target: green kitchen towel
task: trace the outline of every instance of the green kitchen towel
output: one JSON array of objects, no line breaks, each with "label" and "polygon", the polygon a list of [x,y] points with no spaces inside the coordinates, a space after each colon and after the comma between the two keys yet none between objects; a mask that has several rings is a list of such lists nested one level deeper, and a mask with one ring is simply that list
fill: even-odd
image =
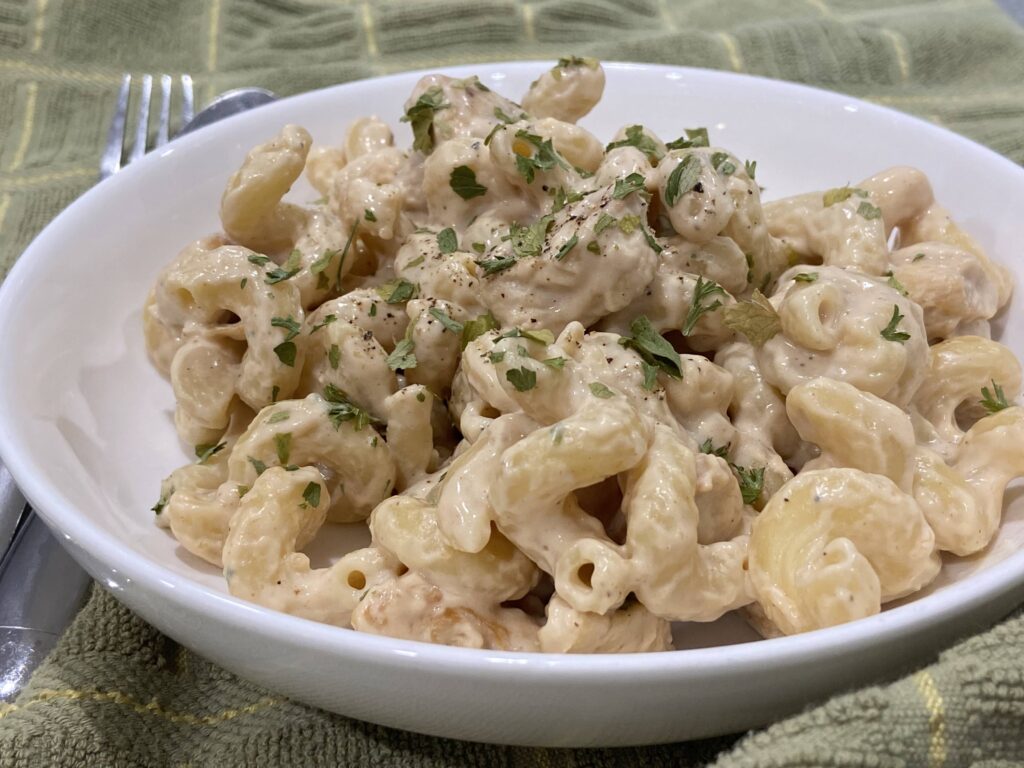
[{"label": "green kitchen towel", "polygon": [[[742,71],[830,88],[921,115],[1024,163],[1024,33],[989,0],[396,0],[389,2],[315,0],[0,0],[0,279],[41,226],[95,181],[96,167],[122,72],[193,74],[201,103],[230,86],[261,85],[286,94],[388,72],[502,59],[553,58],[571,53]],[[487,746],[423,737],[357,722],[292,703],[203,661],[153,630],[99,588],[54,653],[14,704],[0,705],[0,766],[303,766],[307,765],[440,766],[690,766],[716,759],[721,766],[921,766],[999,765],[1024,755],[1024,618],[1014,618],[942,655],[933,665],[893,684],[841,696],[752,736],[628,750],[543,750]]]}]

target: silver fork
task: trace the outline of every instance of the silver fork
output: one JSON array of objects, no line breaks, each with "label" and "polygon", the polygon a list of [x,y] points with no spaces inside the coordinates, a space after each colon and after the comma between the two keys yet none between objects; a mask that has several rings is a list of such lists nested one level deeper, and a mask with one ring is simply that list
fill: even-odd
[{"label": "silver fork", "polygon": [[[90,583],[89,577],[56,541],[18,490],[6,468],[0,462],[0,702],[13,698],[81,606]],[[125,73],[119,91],[116,108],[100,163],[100,179],[105,179],[120,170],[124,154],[126,164],[138,159],[150,149],[165,145],[170,139],[171,105],[173,79],[168,75],[159,76],[160,102],[155,144],[149,146],[150,113],[154,77],[148,74],[142,76],[132,146],[126,144],[126,131],[132,77]],[[193,82],[189,74],[179,77],[181,94],[180,127],[189,124],[194,118]]]},{"label": "silver fork", "polygon": [[[127,153],[125,164],[130,163],[140,158],[149,150],[166,144],[170,137],[170,115],[173,90],[173,78],[166,74],[159,76],[160,96],[159,118],[155,141],[152,145],[148,145],[150,112],[154,77],[148,73],[141,77],[133,144],[129,150],[126,140],[127,119],[132,78],[130,74],[124,74],[120,87],[115,114],[109,129],[105,148],[100,161],[100,179],[106,179],[122,168],[122,157]],[[180,76],[181,105],[179,125],[185,127],[194,117],[194,107],[193,82],[191,76],[185,74]]]}]

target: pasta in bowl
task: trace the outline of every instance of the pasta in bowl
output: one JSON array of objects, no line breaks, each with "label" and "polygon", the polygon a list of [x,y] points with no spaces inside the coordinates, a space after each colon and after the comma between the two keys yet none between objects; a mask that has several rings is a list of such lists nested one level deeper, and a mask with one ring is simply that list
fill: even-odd
[{"label": "pasta in bowl", "polygon": [[[684,151],[727,149],[764,200],[791,199],[787,230],[762,232],[798,252],[816,252],[762,288],[781,329],[760,347],[725,323],[725,310],[752,302],[768,271],[748,277],[740,218],[730,217],[730,233],[708,237],[662,210],[658,159],[640,174],[650,198],[614,197],[615,181],[635,171],[627,165],[584,180],[613,194],[584,196],[630,229],[635,215],[664,250],[655,255],[639,228],[627,233],[575,198],[545,227],[540,259],[550,260],[581,229],[565,258],[541,274],[543,294],[576,314],[549,312],[536,324],[497,305],[501,292],[529,285],[531,260],[502,238],[539,223],[556,201],[540,189],[497,210],[507,221],[482,254],[486,217],[402,224],[402,212],[414,204],[390,179],[414,151],[396,150],[347,168],[342,216],[318,186],[333,178],[360,115],[379,115],[403,148],[415,139],[404,105],[426,73],[402,73],[295,96],[180,138],[77,199],[31,244],[0,287],[0,322],[8,364],[0,366],[0,454],[34,508],[102,587],[170,638],[225,669],[298,701],[375,723],[453,738],[548,746],[640,745],[733,732],[778,719],[836,691],[896,673],[1011,611],[1024,588],[1024,498],[1015,484],[999,500],[972,487],[1015,452],[987,460],[983,451],[1012,436],[1003,408],[985,427],[983,400],[1012,403],[1024,318],[1016,298],[985,326],[955,328],[965,307],[983,317],[1002,294],[971,250],[941,237],[942,220],[887,206],[867,180],[881,169],[912,166],[927,171],[935,195],[988,253],[1022,276],[1014,259],[1024,226],[1004,208],[1024,194],[1024,172],[1007,160],[945,130],[846,96],[722,72],[612,62],[603,66],[608,87],[574,133],[627,142],[688,137],[684,128],[707,126],[709,146],[658,150],[678,166]],[[781,516],[770,507],[795,468],[805,477],[792,493],[802,501],[842,487],[851,471],[871,475],[876,516],[912,497],[935,539],[943,565],[930,584],[899,598],[934,568],[928,546],[909,548],[907,562],[884,560],[835,505],[826,519]],[[890,267],[921,315],[895,294],[862,238],[856,268],[842,265],[832,240],[808,244],[801,216],[834,215],[804,193],[860,188],[902,234]],[[288,130],[271,155],[297,177],[283,204],[231,198],[232,230],[218,220],[218,203],[251,148],[272,142],[291,123],[314,138],[298,171],[303,133]],[[841,569],[777,570],[791,556],[805,560],[820,537],[851,542],[828,550],[864,580],[854,607],[888,600],[878,614],[805,633],[798,629],[857,614],[817,599]],[[516,98],[552,64],[520,61],[445,70]],[[597,248],[645,246],[613,283],[585,268]],[[532,521],[553,510],[552,526],[590,526],[587,536],[557,543],[561,570]],[[897,305],[902,317],[891,333],[928,333],[926,361],[911,341],[872,347]],[[214,250],[221,272],[190,299],[185,289]],[[881,374],[840,380],[860,344]],[[418,367],[398,372],[387,363],[411,326],[412,354]],[[296,324],[294,371],[275,352],[294,328],[271,322],[290,313]],[[173,259],[180,263],[158,308],[144,299]],[[779,590],[759,598],[748,567],[756,559]],[[371,593],[379,597],[361,632],[344,628]],[[551,134],[553,151],[588,173],[584,156]],[[780,362],[792,354],[816,357],[813,377]],[[696,618],[725,610],[718,621],[668,621],[654,612],[683,611]],[[588,652],[663,646],[668,624],[675,653]],[[924,528],[900,506],[901,542]],[[820,323],[801,334],[796,319],[818,302]],[[150,512],[164,479],[175,490],[159,516]],[[514,173],[476,182],[527,186],[513,158]],[[628,158],[642,147],[601,145],[601,156]],[[476,263],[501,257],[516,263],[489,276]],[[788,220],[771,202],[760,207],[769,228]],[[662,570],[652,539],[684,565]],[[658,363],[674,367],[654,333],[679,354],[679,379]],[[546,645],[553,653],[495,650],[510,643]],[[169,514],[187,547],[153,522]],[[737,585],[734,564],[745,546],[748,576]],[[673,583],[710,584],[707,593],[673,591]],[[339,258],[360,215],[337,290]],[[523,460],[513,478],[502,469],[509,452]],[[452,126],[484,139],[471,116]],[[594,451],[592,463],[571,454],[574,442]],[[861,425],[844,440],[827,439],[845,424]],[[752,553],[761,518],[770,533]],[[473,595],[454,589],[472,572]],[[917,236],[930,219],[940,236]],[[394,265],[378,276],[373,257]],[[920,193],[919,173],[902,177]]]},{"label": "pasta in bowl", "polygon": [[[601,99],[605,75],[597,61],[568,57],[540,76],[517,104],[474,77],[423,76],[404,105],[413,145],[400,150],[388,125],[374,116],[355,119],[340,145],[317,146],[305,128],[289,124],[250,151],[220,198],[221,232],[191,243],[159,274],[143,310],[146,348],[175,391],[175,428],[198,458],[165,479],[154,512],[187,551],[221,569],[234,596],[301,617],[389,637],[501,651],[612,653],[671,650],[671,622],[709,622],[738,610],[765,636],[800,633],[867,617],[933,583],[942,568],[942,551],[965,557],[985,549],[999,528],[1006,485],[1024,472],[1020,454],[1003,448],[1024,441],[1020,364],[1010,350],[991,338],[990,322],[1010,299],[1013,282],[938,202],[924,173],[908,166],[889,167],[865,179],[762,204],[757,164],[715,145],[712,131],[696,127],[667,142],[640,123],[623,126],[606,144],[577,124]],[[315,568],[303,550],[326,524],[365,525],[371,543]],[[306,205],[283,200],[303,173],[322,198]]]}]

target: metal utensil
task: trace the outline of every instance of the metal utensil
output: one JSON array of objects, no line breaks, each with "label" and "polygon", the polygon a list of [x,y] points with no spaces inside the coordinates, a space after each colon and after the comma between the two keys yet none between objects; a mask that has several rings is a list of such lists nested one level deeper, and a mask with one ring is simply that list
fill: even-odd
[{"label": "metal utensil", "polygon": [[[27,503],[4,466],[0,463],[0,558],[0,702],[13,699],[49,652],[81,606],[87,594],[90,578],[73,560]],[[128,148],[126,131],[132,77],[126,74],[123,78],[105,148],[100,160],[100,178],[104,179],[119,171],[124,155],[126,164],[169,141],[173,79],[167,75],[160,76],[161,101],[155,143],[149,144],[149,118],[153,76],[142,76],[132,148]],[[258,88],[244,88],[223,93],[197,114],[192,115],[192,80],[187,74],[179,77],[181,96],[179,136],[276,99],[274,93]]]}]

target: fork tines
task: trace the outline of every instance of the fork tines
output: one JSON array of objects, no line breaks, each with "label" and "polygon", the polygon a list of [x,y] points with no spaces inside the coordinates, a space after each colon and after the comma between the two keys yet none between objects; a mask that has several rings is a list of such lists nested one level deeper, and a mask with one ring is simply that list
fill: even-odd
[{"label": "fork tines", "polygon": [[[170,137],[171,105],[173,90],[173,78],[166,74],[159,76],[160,98],[158,124],[154,143],[149,146],[150,111],[153,87],[153,75],[144,74],[140,80],[133,141],[129,153],[126,136],[129,101],[133,76],[125,74],[122,79],[115,112],[108,134],[104,151],[100,163],[100,179],[110,176],[121,168],[122,157],[128,152],[125,162],[130,163],[143,155],[150,149],[166,144]],[[180,75],[181,102],[179,127],[186,125],[194,115],[193,79],[188,75]]]}]

